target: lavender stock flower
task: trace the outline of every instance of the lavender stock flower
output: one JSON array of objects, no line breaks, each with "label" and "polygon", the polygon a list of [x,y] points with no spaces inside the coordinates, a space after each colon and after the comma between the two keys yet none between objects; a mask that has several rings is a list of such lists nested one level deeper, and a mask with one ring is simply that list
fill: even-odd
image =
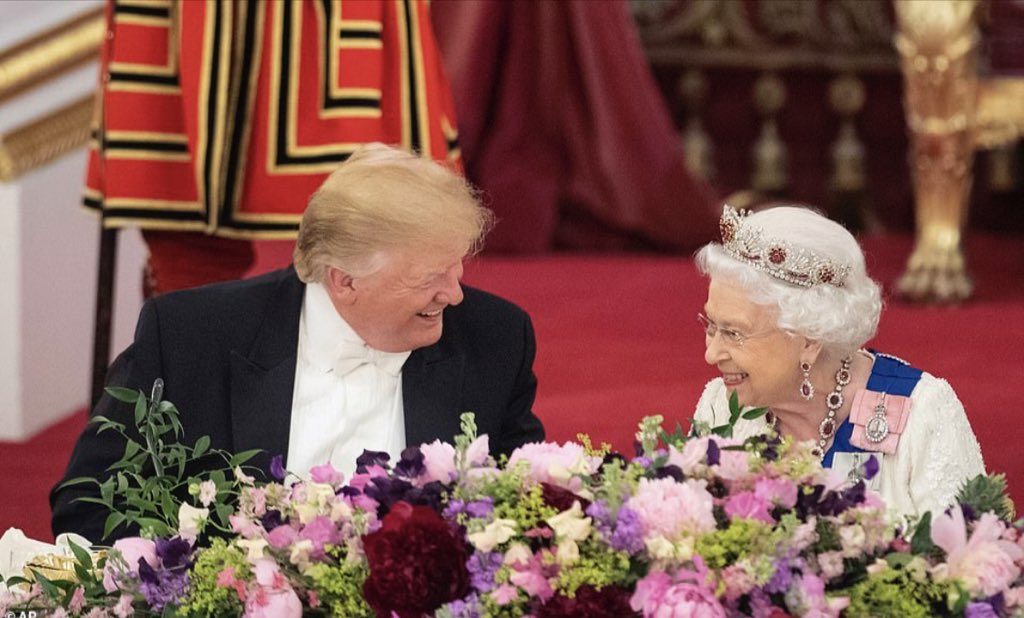
[{"label": "lavender stock flower", "polygon": [[283,455],[276,455],[271,459],[270,466],[270,472],[273,478],[279,481],[283,481],[286,475],[285,469],[283,465]]}]

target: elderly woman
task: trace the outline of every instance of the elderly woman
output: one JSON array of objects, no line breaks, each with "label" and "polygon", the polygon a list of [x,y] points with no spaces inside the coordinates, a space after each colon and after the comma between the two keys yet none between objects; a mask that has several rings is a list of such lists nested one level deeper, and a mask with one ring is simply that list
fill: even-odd
[{"label": "elderly woman", "polygon": [[948,383],[893,356],[861,348],[875,334],[882,305],[879,287],[866,273],[864,256],[853,236],[840,225],[806,208],[776,207],[748,215],[726,206],[720,224],[722,244],[710,243],[697,253],[698,268],[710,278],[707,302],[699,318],[706,337],[706,361],[722,373],[708,384],[698,404],[695,419],[719,426],[728,421],[728,398],[734,391],[742,405],[770,408],[764,418],[738,421],[733,434],[741,438],[766,431],[771,424],[782,435],[813,442],[824,466],[851,474],[873,453],[878,456],[880,471],[870,482],[894,512],[911,516],[951,504],[961,483],[985,471],[980,449],[960,401]]}]

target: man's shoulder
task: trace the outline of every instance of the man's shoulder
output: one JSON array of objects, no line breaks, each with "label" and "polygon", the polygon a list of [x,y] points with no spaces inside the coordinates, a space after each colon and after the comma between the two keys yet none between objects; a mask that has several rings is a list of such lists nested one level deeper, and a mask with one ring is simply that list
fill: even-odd
[{"label": "man's shoulder", "polygon": [[173,291],[156,297],[154,301],[165,307],[215,306],[221,307],[239,304],[253,307],[253,303],[273,295],[284,286],[294,285],[302,288],[293,268],[289,267],[246,279],[234,280],[209,284],[199,287]]},{"label": "man's shoulder", "polygon": [[463,284],[464,301],[457,306],[449,307],[447,311],[451,311],[453,316],[476,321],[481,320],[487,322],[497,321],[504,322],[511,320],[521,321],[530,319],[526,311],[511,301],[489,292]]}]

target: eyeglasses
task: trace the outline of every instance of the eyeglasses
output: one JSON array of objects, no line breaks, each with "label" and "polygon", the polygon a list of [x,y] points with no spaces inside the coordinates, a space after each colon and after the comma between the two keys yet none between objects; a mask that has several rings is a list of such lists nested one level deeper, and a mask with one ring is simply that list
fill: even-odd
[{"label": "eyeglasses", "polygon": [[698,313],[697,318],[703,329],[706,337],[709,341],[714,338],[716,334],[721,334],[723,343],[728,346],[733,347],[742,347],[747,340],[768,335],[774,333],[775,329],[768,330],[763,332],[748,335],[729,328],[719,326],[702,313]]}]

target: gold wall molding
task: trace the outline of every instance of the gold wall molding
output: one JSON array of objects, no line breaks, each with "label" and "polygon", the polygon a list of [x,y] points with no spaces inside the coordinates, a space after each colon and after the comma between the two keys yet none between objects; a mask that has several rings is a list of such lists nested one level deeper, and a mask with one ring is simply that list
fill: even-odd
[{"label": "gold wall molding", "polygon": [[0,138],[0,182],[8,182],[31,170],[46,164],[86,144],[90,136],[90,125],[94,103],[94,96],[90,94],[23,127],[13,130]]},{"label": "gold wall molding", "polygon": [[18,95],[31,88],[99,57],[99,50],[105,31],[103,7],[84,13],[8,49],[0,51],[0,102]]}]

